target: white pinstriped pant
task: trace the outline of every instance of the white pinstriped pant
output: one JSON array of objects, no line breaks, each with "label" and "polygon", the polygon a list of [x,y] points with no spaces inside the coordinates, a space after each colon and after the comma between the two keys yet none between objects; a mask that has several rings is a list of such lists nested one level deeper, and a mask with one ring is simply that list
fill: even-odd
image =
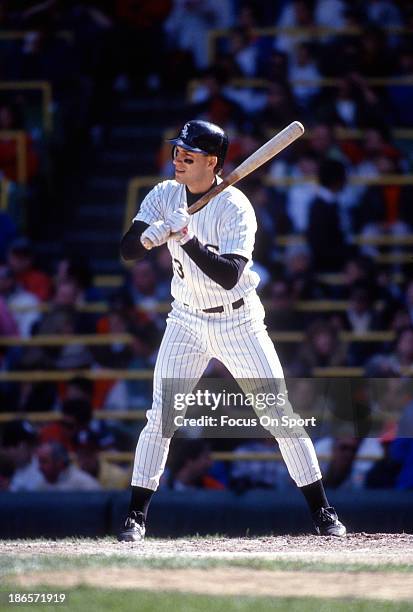
[{"label": "white pinstriped pant", "polygon": [[[252,292],[244,298],[244,305],[235,311],[230,304],[223,313],[206,313],[194,310],[175,301],[168,317],[166,330],[159,350],[154,373],[153,409],[147,411],[147,423],[140,435],[136,449],[132,481],[132,485],[156,490],[165,467],[171,438],[162,437],[162,379],[182,379],[181,393],[191,393],[195,381],[200,379],[211,358],[216,358],[224,364],[242,388],[242,379],[283,379],[283,371],[278,356],[264,324],[264,309],[256,293]],[[310,484],[322,477],[312,441],[302,429],[280,436],[280,428],[275,432],[267,428],[276,438],[290,475],[299,487]],[[281,413],[295,416],[288,401]],[[185,378],[190,386],[185,389]]]}]

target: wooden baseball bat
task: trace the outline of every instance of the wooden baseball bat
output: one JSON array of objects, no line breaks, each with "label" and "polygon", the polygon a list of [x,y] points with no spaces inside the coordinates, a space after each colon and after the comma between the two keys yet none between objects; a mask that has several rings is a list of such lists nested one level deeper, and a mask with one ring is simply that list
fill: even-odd
[{"label": "wooden baseball bat", "polygon": [[[294,121],[273,137],[245,160],[221,181],[188,208],[188,212],[191,216],[205,206],[209,201],[220,193],[226,188],[234,184],[254,171],[282,151],[300,137],[304,132],[304,126],[298,121]],[[150,250],[153,246],[150,240],[144,240],[143,244],[146,249]]]}]

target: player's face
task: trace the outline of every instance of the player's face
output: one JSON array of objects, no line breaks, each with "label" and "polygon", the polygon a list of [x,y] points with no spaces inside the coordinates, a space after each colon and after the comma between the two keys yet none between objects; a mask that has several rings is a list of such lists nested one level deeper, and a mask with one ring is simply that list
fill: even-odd
[{"label": "player's face", "polygon": [[195,193],[208,190],[215,178],[214,169],[217,162],[217,157],[188,151],[178,146],[174,150],[174,156],[173,163],[175,167],[175,178],[178,183],[184,184],[188,187],[190,191]]}]

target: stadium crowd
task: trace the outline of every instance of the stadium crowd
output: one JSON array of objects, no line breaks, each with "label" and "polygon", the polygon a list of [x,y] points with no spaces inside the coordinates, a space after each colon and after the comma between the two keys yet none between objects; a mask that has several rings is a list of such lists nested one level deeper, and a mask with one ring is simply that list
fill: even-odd
[{"label": "stadium crowd", "polygon": [[[0,381],[0,413],[12,413],[16,418],[1,424],[0,491],[123,488],[128,484],[129,466],[119,467],[107,459],[107,452],[132,450],[140,422],[97,418],[103,411],[143,411],[151,405],[151,378],[99,376],[102,370],[151,371],[166,317],[158,305],[169,302],[170,262],[166,247],[122,272],[122,286],[109,292],[95,286],[87,260],[78,253],[64,252],[52,262],[36,257],[43,238],[63,220],[56,202],[87,167],[87,148],[102,142],[120,95],[164,97],[170,94],[182,97],[182,119],[203,118],[223,126],[231,140],[224,171],[228,172],[278,130],[296,118],[305,124],[308,135],[240,185],[255,207],[259,227],[254,259],[261,281],[258,290],[266,304],[267,322],[286,374],[303,382],[296,390],[296,410],[310,411],[311,388],[305,384],[317,368],[358,368],[363,380],[382,379],[381,392],[359,402],[352,389],[347,408],[356,424],[337,437],[328,428],[315,434],[316,447],[323,459],[327,488],[413,488],[413,388],[409,383],[413,365],[413,274],[408,242],[413,230],[412,177],[413,79],[413,2],[384,0],[295,0],[273,3],[262,0],[190,0],[81,2],[52,0],[44,2],[1,2],[0,29],[27,31],[18,46],[1,42],[0,81],[45,80],[52,84],[55,127],[50,135],[35,112],[29,93],[0,91],[0,167],[2,188],[9,190],[9,209],[0,211],[0,337],[28,339],[42,336],[118,334],[117,340],[106,344],[70,343],[51,346],[10,342],[0,344],[0,372],[72,371],[72,379],[16,382],[6,377]],[[226,463],[211,460],[211,451],[274,453],[268,440],[214,440],[186,439],[177,441],[162,486],[182,490],[193,487],[247,489],[291,486],[281,462],[241,459]],[[17,175],[17,142],[9,132],[23,130],[25,154],[24,182]],[[170,146],[161,145],[155,157],[159,175],[171,176]],[[53,418],[42,426],[27,414],[50,411]],[[326,310],[303,308],[303,304],[322,300],[330,304]],[[229,376],[213,361],[205,376]],[[313,28],[349,28],[345,35],[326,30],[310,37]],[[304,332],[298,341],[285,341],[284,332]],[[208,45],[210,30],[226,31]],[[279,27],[272,35],[259,33],[263,27]],[[388,237],[384,247],[375,240]],[[370,424],[379,415],[379,426]],[[278,239],[289,235],[285,245]],[[103,303],[104,311],[92,307]]]}]

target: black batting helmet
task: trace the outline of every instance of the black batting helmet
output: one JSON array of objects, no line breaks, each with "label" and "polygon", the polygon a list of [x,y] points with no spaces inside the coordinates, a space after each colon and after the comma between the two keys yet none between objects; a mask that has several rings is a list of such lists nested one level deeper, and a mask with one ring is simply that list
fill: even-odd
[{"label": "black batting helmet", "polygon": [[222,128],[210,122],[199,120],[191,120],[185,124],[177,138],[168,140],[172,144],[193,152],[217,156],[218,160],[217,164],[214,172],[219,173],[223,166],[228,147],[228,137]]}]

